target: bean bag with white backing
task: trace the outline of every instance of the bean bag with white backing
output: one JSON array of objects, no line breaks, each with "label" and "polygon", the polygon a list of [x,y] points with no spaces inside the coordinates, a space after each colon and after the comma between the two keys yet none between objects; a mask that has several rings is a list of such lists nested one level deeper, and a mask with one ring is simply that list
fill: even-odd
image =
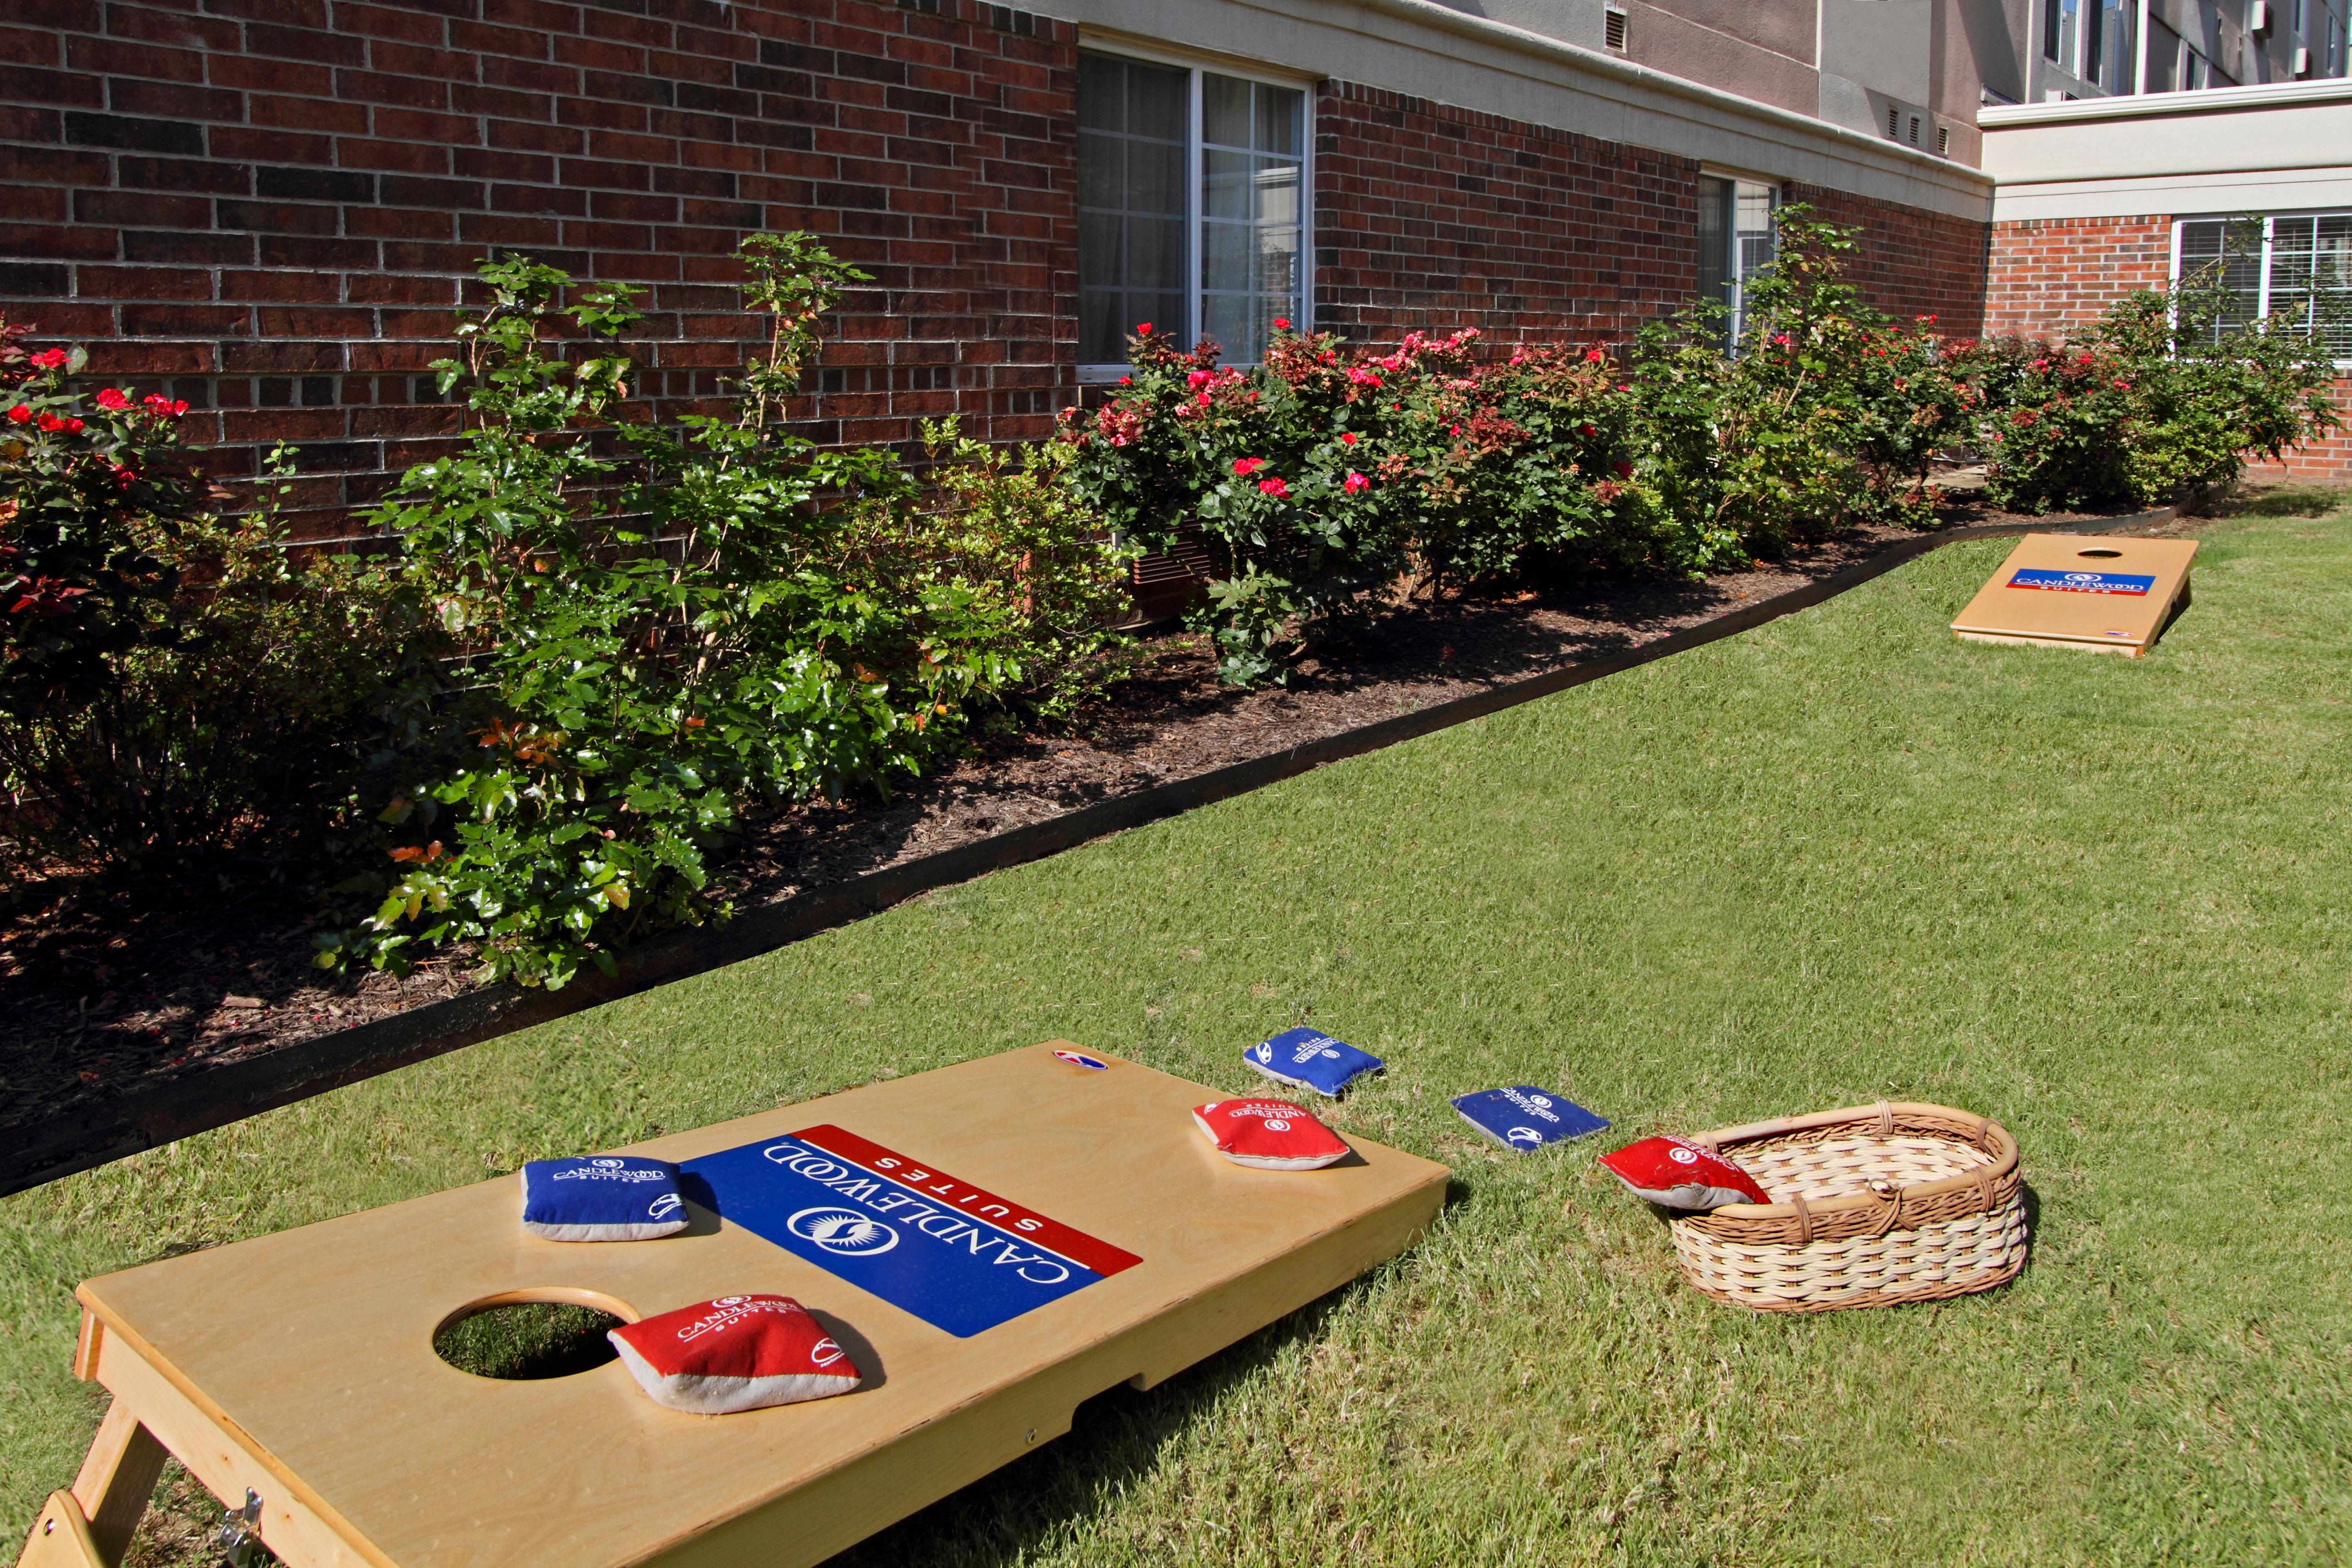
[{"label": "bean bag with white backing", "polygon": [[756,1294],[719,1297],[609,1331],[607,1336],[633,1377],[655,1403],[688,1414],[722,1415],[827,1397],[856,1388],[861,1374],[848,1355],[803,1307],[789,1297]]},{"label": "bean bag with white backing", "polygon": [[1638,1196],[1667,1208],[1703,1210],[1730,1204],[1769,1205],[1773,1201],[1751,1174],[1710,1150],[1680,1138],[1655,1135],[1603,1156],[1600,1162]]},{"label": "bean bag with white backing", "polygon": [[642,1240],[668,1236],[688,1227],[689,1221],[679,1189],[677,1167],[667,1161],[610,1155],[528,1162],[520,1173],[523,1194],[522,1227],[530,1234],[558,1241],[575,1242]]},{"label": "bean bag with white backing", "polygon": [[1234,1100],[1194,1107],[1192,1113],[1196,1124],[1222,1156],[1235,1163],[1260,1169],[1292,1171],[1318,1169],[1345,1158],[1350,1152],[1349,1145],[1305,1108],[1287,1102],[1255,1100]]}]

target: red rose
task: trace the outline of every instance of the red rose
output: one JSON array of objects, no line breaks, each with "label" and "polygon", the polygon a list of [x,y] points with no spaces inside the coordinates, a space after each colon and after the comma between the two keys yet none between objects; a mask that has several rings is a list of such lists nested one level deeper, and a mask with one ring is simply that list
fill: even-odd
[{"label": "red rose", "polygon": [[11,422],[21,425],[31,422],[35,416],[34,411],[29,405],[21,404],[8,409],[5,416]]},{"label": "red rose", "polygon": [[119,388],[109,387],[100,390],[96,395],[95,401],[100,409],[121,410],[131,406],[131,400],[128,395]]},{"label": "red rose", "polygon": [[1258,487],[1261,492],[1271,498],[1278,500],[1286,498],[1288,493],[1286,481],[1277,476],[1260,481]]},{"label": "red rose", "polygon": [[1246,477],[1258,469],[1267,466],[1266,460],[1252,458],[1245,458],[1234,461],[1231,471],[1237,477]]},{"label": "red rose", "polygon": [[64,366],[69,357],[66,350],[53,349],[30,355],[29,362],[33,366],[42,369],[55,369]]},{"label": "red rose", "polygon": [[1344,491],[1351,494],[1359,492],[1369,488],[1371,481],[1362,473],[1351,470],[1347,476],[1343,483]]}]

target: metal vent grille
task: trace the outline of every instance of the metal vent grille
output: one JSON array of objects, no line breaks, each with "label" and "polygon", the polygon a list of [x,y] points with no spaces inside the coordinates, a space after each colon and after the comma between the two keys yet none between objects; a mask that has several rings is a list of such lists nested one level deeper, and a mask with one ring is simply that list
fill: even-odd
[{"label": "metal vent grille", "polygon": [[1627,14],[1622,10],[1609,7],[1604,14],[1605,46],[1612,50],[1622,52],[1627,47]]}]

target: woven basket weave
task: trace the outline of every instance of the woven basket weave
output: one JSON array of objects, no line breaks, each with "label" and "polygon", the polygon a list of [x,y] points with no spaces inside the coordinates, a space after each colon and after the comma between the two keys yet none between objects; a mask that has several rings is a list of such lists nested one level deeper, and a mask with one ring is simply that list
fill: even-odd
[{"label": "woven basket weave", "polygon": [[1671,1227],[1679,1260],[1691,1283],[1710,1298],[1762,1310],[1814,1311],[1939,1300],[2002,1284],[2020,1272],[2027,1251],[2017,1143],[2000,1125],[1964,1111],[1924,1103],[1881,1103],[1720,1130],[1691,1137],[1747,1170],[1777,1201],[1769,1205],[1738,1204],[1674,1218]]}]

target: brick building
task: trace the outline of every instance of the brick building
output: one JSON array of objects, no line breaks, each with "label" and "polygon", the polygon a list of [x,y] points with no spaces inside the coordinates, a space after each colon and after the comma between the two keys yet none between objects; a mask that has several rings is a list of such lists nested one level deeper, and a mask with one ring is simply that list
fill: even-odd
[{"label": "brick building", "polygon": [[[1996,180],[1986,311],[1988,331],[2054,337],[2091,321],[2117,298],[2135,288],[2164,288],[2187,271],[2219,264],[2240,320],[2281,316],[2321,335],[2344,364],[2352,364],[2352,81],[2339,79],[1984,109],[1985,163]],[[2352,480],[2352,436],[2342,432],[2291,452],[2284,464],[2258,466],[2257,479]],[[2352,424],[2352,380],[2338,380],[2335,400]]]},{"label": "brick building", "polygon": [[520,248],[582,276],[641,283],[653,318],[635,347],[646,395],[674,404],[708,395],[744,353],[729,254],[748,230],[809,228],[874,277],[850,299],[801,416],[823,440],[906,442],[917,419],[951,413],[994,438],[1036,437],[1087,384],[1117,375],[1122,331],[1140,320],[1216,339],[1247,361],[1278,316],[1373,342],[1475,325],[1494,340],[1618,341],[1702,290],[1738,304],[1741,278],[1769,258],[1771,207],[1797,198],[1866,230],[1860,279],[1877,303],[1961,331],[2032,325],[2171,264],[2159,213],[1996,222],[1996,182],[1979,163],[1978,102],[2022,68],[2005,20],[2024,0],[1505,1],[1478,15],[1424,0],[1033,0],[1030,9],[933,0],[15,0],[0,38],[0,311],[91,346],[98,372],[189,400],[221,471],[250,471],[262,444],[298,443],[310,525],[326,531],[445,437],[454,419],[427,376],[478,258]]}]

